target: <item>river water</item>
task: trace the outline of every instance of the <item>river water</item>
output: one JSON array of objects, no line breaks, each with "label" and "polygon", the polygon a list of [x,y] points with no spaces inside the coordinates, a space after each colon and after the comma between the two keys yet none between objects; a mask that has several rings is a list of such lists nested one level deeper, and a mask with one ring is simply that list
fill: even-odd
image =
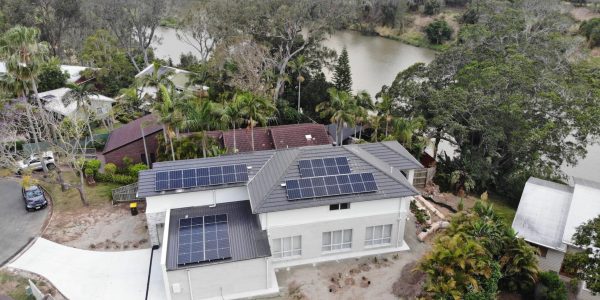
[{"label": "river water", "polygon": [[[388,39],[372,36],[365,36],[359,33],[350,31],[341,31],[327,39],[324,44],[328,47],[339,52],[346,46],[348,52],[353,81],[353,90],[367,90],[372,96],[380,91],[382,85],[387,85],[391,84],[398,72],[403,70],[415,63],[420,62],[428,63],[434,59],[436,53],[431,50],[412,46]],[[165,28],[158,28],[157,34],[161,42],[155,44],[155,53],[157,57],[173,60],[174,64],[178,64],[180,54],[189,52],[194,53],[194,48],[178,40],[174,30]],[[563,166],[563,170],[567,175],[584,178],[600,182],[600,145],[596,144],[588,147],[588,154],[586,158],[580,160],[577,166]],[[449,144],[443,144],[439,147],[449,153],[454,152]],[[332,74],[326,71],[326,76],[330,79]]]}]

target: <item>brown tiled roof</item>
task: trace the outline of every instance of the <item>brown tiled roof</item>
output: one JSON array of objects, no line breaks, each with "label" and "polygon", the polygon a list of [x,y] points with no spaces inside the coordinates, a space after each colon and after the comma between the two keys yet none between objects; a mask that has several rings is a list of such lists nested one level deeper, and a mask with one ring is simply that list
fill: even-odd
[{"label": "brown tiled roof", "polygon": [[[254,143],[255,151],[274,149],[274,146],[270,135],[269,128],[262,127],[254,128]],[[239,152],[247,152],[252,151],[252,146],[251,131],[249,127],[244,129],[238,129],[235,131],[236,137],[236,145]],[[234,143],[233,130],[223,131],[223,145],[227,148],[229,152],[233,152],[234,147]]]},{"label": "brown tiled roof", "polygon": [[141,124],[145,124],[144,133],[147,136],[156,132],[162,130],[162,125],[158,122],[158,118],[156,115],[150,114],[130,122],[111,132],[104,148],[103,153],[107,153],[133,142],[142,138],[141,127],[140,129]]},{"label": "brown tiled roof", "polygon": [[320,124],[304,123],[306,124],[299,124],[285,125],[270,127],[271,132],[274,144],[276,149],[281,149],[306,146],[332,144],[324,125]]}]

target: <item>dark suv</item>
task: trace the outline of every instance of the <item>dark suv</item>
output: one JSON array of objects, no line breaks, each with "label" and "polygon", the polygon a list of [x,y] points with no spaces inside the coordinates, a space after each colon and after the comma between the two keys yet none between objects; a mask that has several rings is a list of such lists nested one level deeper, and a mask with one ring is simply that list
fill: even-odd
[{"label": "dark suv", "polygon": [[46,207],[48,203],[45,198],[43,190],[37,185],[33,185],[26,188],[24,187],[22,188],[22,192],[25,203],[26,211],[33,211],[41,209]]}]

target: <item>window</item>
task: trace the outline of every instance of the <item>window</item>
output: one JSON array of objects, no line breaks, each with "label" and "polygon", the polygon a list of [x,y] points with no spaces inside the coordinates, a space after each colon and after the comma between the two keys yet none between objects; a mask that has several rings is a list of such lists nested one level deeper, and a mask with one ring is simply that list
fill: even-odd
[{"label": "window", "polygon": [[97,107],[96,110],[97,110],[97,114],[103,114],[104,112],[103,108],[101,107]]},{"label": "window", "polygon": [[322,251],[333,251],[346,249],[350,249],[352,246],[352,229],[347,229],[345,230],[341,230],[328,232],[324,232],[322,238]]},{"label": "window", "polygon": [[392,224],[387,224],[389,225],[371,226],[366,228],[366,232],[365,245],[370,246],[382,245],[391,243],[391,238]]},{"label": "window", "polygon": [[330,210],[338,210],[349,209],[350,207],[350,203],[341,203],[337,204],[334,204],[330,205]]},{"label": "window", "polygon": [[301,255],[301,236],[293,236],[289,237],[273,239],[272,249],[272,253],[274,258],[297,256]]}]

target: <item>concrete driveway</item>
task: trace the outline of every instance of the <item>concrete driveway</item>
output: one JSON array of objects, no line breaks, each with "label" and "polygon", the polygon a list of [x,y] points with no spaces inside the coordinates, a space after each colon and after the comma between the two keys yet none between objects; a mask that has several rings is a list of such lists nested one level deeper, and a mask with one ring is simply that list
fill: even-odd
[{"label": "concrete driveway", "polygon": [[42,226],[48,214],[48,208],[34,212],[26,212],[21,193],[21,187],[18,182],[11,180],[0,180],[0,239],[1,243],[0,252],[0,266],[4,265],[7,261],[24,247],[28,242],[39,234]]},{"label": "concrete driveway", "polygon": [[[144,299],[146,292],[150,262],[151,249],[110,252],[93,251],[78,249],[58,244],[39,237],[34,244],[22,255],[8,266],[38,274],[46,278],[67,298],[73,300],[85,300],[90,299],[99,300],[108,299],[113,300]],[[160,250],[155,250],[149,287],[148,299],[166,299],[165,292],[165,287],[159,262],[160,258]]]}]

